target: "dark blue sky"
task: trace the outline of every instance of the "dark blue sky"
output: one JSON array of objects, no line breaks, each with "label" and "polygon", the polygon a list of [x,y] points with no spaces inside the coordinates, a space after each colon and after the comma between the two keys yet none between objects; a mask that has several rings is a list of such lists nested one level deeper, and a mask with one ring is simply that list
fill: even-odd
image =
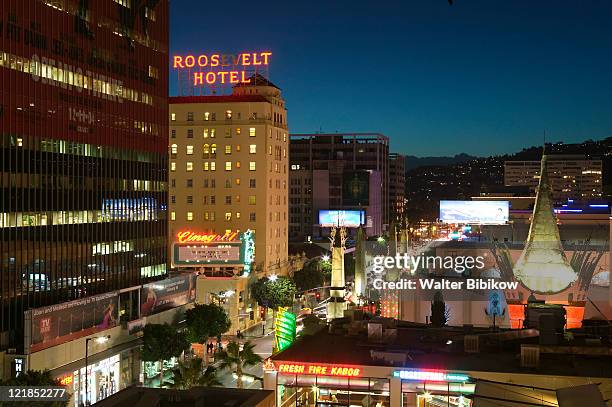
[{"label": "dark blue sky", "polygon": [[[236,52],[254,50],[272,50],[270,78],[281,88],[288,107],[288,119],[291,132],[380,132],[389,136],[393,151],[420,156],[465,153],[484,155],[519,151],[522,147],[541,144],[544,129],[550,141],[579,141],[612,136],[612,1],[456,0],[452,7],[446,0],[366,1],[323,0],[297,1],[204,1],[170,0],[170,54],[190,52]],[[170,73],[171,94],[176,95],[176,74]]]}]

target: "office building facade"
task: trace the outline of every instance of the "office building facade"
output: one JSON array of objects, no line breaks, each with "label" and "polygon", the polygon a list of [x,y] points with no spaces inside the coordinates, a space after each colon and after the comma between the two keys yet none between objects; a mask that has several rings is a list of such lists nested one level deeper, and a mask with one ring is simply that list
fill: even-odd
[{"label": "office building facade", "polygon": [[345,133],[343,134],[292,134],[291,138],[289,207],[290,213],[290,240],[301,241],[310,237],[319,238],[327,235],[329,230],[319,226],[319,210],[364,210],[363,225],[370,236],[382,234],[389,221],[390,214],[389,201],[389,139],[382,134],[368,133]]},{"label": "office building facade", "polygon": [[[3,2],[0,12],[0,96],[1,159],[0,238],[1,269],[0,274],[0,349],[24,347],[24,311],[138,285],[166,275],[167,113],[167,48],[168,40],[167,1],[155,2],[153,6],[126,1],[85,2],[20,0]],[[134,299],[127,293],[126,298],[132,305]]]},{"label": "office building facade", "polygon": [[[549,155],[548,160],[548,168],[550,184],[553,192],[552,197],[557,202],[564,201],[568,199],[585,201],[602,198],[602,159],[589,159],[579,155]],[[504,182],[507,187],[529,187],[530,191],[535,194],[535,190],[538,184],[540,173],[540,161],[506,161],[504,168]]]},{"label": "office building facade", "polygon": [[405,164],[405,156],[395,153],[390,153],[389,160],[389,198],[390,222],[394,222],[399,225],[401,225],[404,219],[405,211],[405,191],[406,187]]}]

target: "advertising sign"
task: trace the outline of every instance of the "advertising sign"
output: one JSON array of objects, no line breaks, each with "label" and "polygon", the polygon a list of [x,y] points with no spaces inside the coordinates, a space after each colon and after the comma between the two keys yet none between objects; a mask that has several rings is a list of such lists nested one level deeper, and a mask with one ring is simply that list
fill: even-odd
[{"label": "advertising sign", "polygon": [[87,336],[116,326],[119,317],[118,312],[118,292],[110,292],[77,300],[40,308],[29,310],[31,321],[31,333],[29,346],[30,352],[36,352],[81,337]]},{"label": "advertising sign", "polygon": [[296,335],[296,315],[288,311],[289,308],[279,307],[275,320],[274,327],[275,325],[275,344],[276,350],[280,352],[290,346],[295,341]]},{"label": "advertising sign", "polygon": [[319,210],[319,223],[321,227],[345,226],[346,227],[358,227],[365,223],[365,212],[361,210]]},{"label": "advertising sign", "polygon": [[370,175],[368,171],[354,171],[343,179],[342,190],[342,200],[343,206],[365,206],[369,205],[369,189]]},{"label": "advertising sign", "polygon": [[141,317],[143,317],[184,305],[195,300],[196,281],[197,275],[190,273],[167,279],[143,285],[141,295]]},{"label": "advertising sign", "polygon": [[454,224],[506,224],[509,218],[509,201],[458,201],[444,200],[440,202],[440,218],[442,222]]},{"label": "advertising sign", "polygon": [[199,233],[189,230],[181,231],[176,234],[176,242],[173,248],[173,264],[182,267],[200,267],[204,265],[243,265],[245,274],[249,272],[254,258],[254,232],[249,230],[239,234],[238,232],[227,232],[222,235],[212,233],[206,234]]}]

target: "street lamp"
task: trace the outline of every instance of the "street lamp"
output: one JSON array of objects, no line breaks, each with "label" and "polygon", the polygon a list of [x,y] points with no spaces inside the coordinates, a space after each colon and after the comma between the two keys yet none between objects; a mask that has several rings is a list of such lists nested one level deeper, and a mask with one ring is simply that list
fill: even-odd
[{"label": "street lamp", "polygon": [[278,278],[279,277],[275,274],[273,274],[269,276],[268,279],[273,282],[275,282]]},{"label": "street lamp", "polygon": [[85,366],[85,371],[86,369],[85,376],[85,405],[89,405],[88,394],[88,346],[90,341],[96,341],[96,343],[101,344],[105,343],[106,342],[110,339],[110,335],[106,335],[108,336],[104,336],[96,337],[86,338],[86,343]]},{"label": "street lamp", "polygon": [[325,262],[329,261],[330,258],[329,255],[325,254],[327,255],[323,255],[322,258],[322,260]]}]

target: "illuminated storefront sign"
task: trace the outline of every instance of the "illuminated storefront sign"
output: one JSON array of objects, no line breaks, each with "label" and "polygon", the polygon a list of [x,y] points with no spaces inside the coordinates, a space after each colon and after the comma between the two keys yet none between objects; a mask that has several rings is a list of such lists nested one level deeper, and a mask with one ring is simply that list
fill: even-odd
[{"label": "illuminated storefront sign", "polygon": [[454,382],[464,382],[469,381],[470,377],[468,375],[457,373],[451,373],[443,371],[435,371],[413,370],[403,370],[399,371],[393,371],[393,377],[394,377],[406,380],[425,381]]},{"label": "illuminated storefront sign", "polygon": [[259,67],[264,68],[268,66],[272,52],[246,52],[234,54],[221,54],[217,53],[194,55],[173,55],[173,68],[179,70],[188,70],[192,81],[193,86],[211,85],[220,84],[229,84],[250,83],[249,77],[251,72]]},{"label": "illuminated storefront sign", "polygon": [[296,363],[280,363],[277,367],[277,372],[280,373],[314,375],[334,376],[351,377],[357,377],[361,375],[362,369],[358,367],[339,365],[312,364]]},{"label": "illuminated storefront sign", "polygon": [[243,266],[243,273],[248,274],[251,270],[252,264],[255,257],[255,234],[251,229],[241,233],[232,231],[227,231],[223,235],[212,233],[205,234],[196,232],[191,230],[185,230],[176,233],[176,240],[173,246],[173,264],[177,266],[186,267],[201,267],[205,265],[210,265]]},{"label": "illuminated storefront sign", "polygon": [[296,335],[296,315],[288,311],[288,308],[279,307],[275,320],[275,346],[277,351],[281,351],[287,348],[295,341]]},{"label": "illuminated storefront sign", "polygon": [[231,242],[236,240],[238,233],[236,232],[227,231],[224,235],[214,234],[199,234],[190,230],[187,230],[176,233],[177,243],[188,243],[192,242],[197,243],[225,242]]}]

